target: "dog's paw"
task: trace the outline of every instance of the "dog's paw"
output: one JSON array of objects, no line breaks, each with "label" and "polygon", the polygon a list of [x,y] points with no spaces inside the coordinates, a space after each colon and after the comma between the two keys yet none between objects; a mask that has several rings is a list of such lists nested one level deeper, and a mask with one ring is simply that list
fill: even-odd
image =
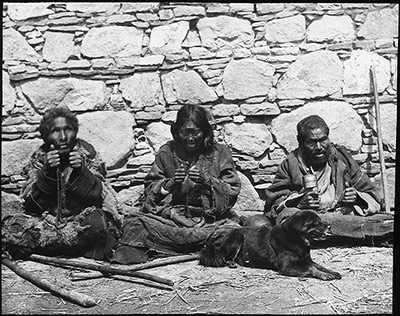
[{"label": "dog's paw", "polygon": [[342,277],[343,276],[339,273],[334,271],[331,271],[331,273],[335,278],[336,279],[341,279]]},{"label": "dog's paw", "polygon": [[342,277],[342,275],[341,274],[337,272],[332,270],[330,270],[326,271],[326,272],[331,275],[332,279],[341,279]]},{"label": "dog's paw", "polygon": [[319,278],[326,281],[329,281],[337,279],[341,279],[341,275],[342,274],[332,271],[328,273],[325,273],[325,272],[320,275]]},{"label": "dog's paw", "polygon": [[230,268],[237,268],[237,266],[238,266],[236,262],[231,260],[228,260],[226,263],[226,265]]}]

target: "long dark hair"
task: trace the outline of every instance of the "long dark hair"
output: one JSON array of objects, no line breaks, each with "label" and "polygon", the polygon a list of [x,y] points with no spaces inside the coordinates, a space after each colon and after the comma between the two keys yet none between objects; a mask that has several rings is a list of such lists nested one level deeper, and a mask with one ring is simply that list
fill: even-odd
[{"label": "long dark hair", "polygon": [[211,150],[214,144],[214,140],[213,129],[209,122],[209,115],[206,109],[198,105],[183,105],[178,112],[176,120],[171,126],[171,132],[173,137],[176,142],[180,142],[179,133],[180,128],[187,122],[190,121],[192,122],[202,130],[204,138],[204,142],[203,143],[205,151],[207,152]]}]

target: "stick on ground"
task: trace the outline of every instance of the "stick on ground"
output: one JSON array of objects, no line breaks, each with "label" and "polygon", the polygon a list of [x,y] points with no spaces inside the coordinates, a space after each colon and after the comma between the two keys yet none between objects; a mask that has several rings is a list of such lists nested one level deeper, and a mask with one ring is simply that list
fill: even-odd
[{"label": "stick on ground", "polygon": [[[128,265],[118,265],[118,268],[123,270],[136,271],[157,267],[164,266],[172,264],[184,262],[198,260],[198,255],[191,254],[189,255],[184,255],[168,257],[166,258],[156,259],[152,261],[140,264]],[[100,272],[96,272],[82,273],[77,272],[72,274],[71,280],[74,281],[90,279],[95,278],[104,277],[104,274]],[[111,265],[112,268],[116,265]]]},{"label": "stick on ground", "polygon": [[[124,270],[116,268],[112,268],[109,266],[84,262],[74,259],[76,260],[61,258],[56,258],[39,255],[33,254],[28,257],[28,258],[33,261],[50,264],[54,264],[62,266],[78,267],[81,268],[98,271],[108,274],[122,275],[134,277],[141,278],[149,280],[166,285],[173,286],[174,283],[170,280],[151,275],[146,273],[134,271]],[[170,290],[174,290],[171,287]]]},{"label": "stick on ground", "polygon": [[73,290],[68,290],[61,288],[50,282],[44,279],[39,276],[27,271],[18,265],[17,263],[6,258],[2,258],[2,264],[6,266],[14,272],[19,276],[35,285],[40,288],[46,291],[50,292],[63,298],[67,300],[80,305],[84,307],[92,307],[96,304],[93,298],[84,294],[82,294]]}]

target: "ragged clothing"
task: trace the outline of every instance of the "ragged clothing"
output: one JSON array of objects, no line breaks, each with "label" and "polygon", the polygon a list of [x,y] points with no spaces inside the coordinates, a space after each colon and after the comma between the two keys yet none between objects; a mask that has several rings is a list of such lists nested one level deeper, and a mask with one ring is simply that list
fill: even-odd
[{"label": "ragged clothing", "polygon": [[[240,218],[230,210],[235,203],[241,186],[229,149],[221,144],[215,144],[211,152],[205,154],[201,154],[197,160],[191,164],[179,158],[176,152],[175,141],[171,141],[161,147],[149,172],[145,179],[145,189],[140,212],[129,216],[125,219],[122,238],[114,253],[113,262],[126,263],[145,262],[152,251],[162,255],[173,255],[198,251],[209,233],[217,227],[234,224]],[[164,183],[174,176],[175,169],[183,164],[189,168],[195,165],[199,168],[201,177],[205,179],[201,184],[192,182],[188,177],[181,184],[170,192],[164,192],[162,188]]]},{"label": "ragged clothing", "polygon": [[27,178],[21,191],[21,196],[24,202],[21,212],[2,218],[2,242],[10,251],[24,249],[28,252],[38,252],[51,255],[56,253],[74,255],[84,255],[98,259],[103,259],[111,256],[111,249],[115,244],[120,235],[121,219],[119,212],[120,208],[113,190],[105,181],[106,167],[91,144],[78,138],[76,146],[83,159],[83,165],[78,171],[68,166],[55,176],[45,168],[46,154],[49,150],[48,145],[44,144],[37,150],[32,155],[28,166],[24,167],[24,174]]},{"label": "ragged clothing", "polygon": [[[343,147],[337,145],[331,144],[327,165],[321,172],[317,173],[318,181],[318,187],[320,191],[321,199],[319,212],[333,212],[338,210],[343,207],[343,211],[352,213],[356,215],[366,216],[378,213],[381,209],[381,200],[377,190],[369,178],[360,168],[357,163],[347,152]],[[280,213],[290,208],[292,209],[303,196],[305,192],[303,185],[303,176],[309,171],[304,163],[302,151],[298,148],[289,154],[283,161],[278,168],[273,184],[266,189],[266,196],[265,213],[271,218],[276,220]],[[351,208],[341,206],[340,200],[345,188],[352,186],[357,190],[357,202]]]},{"label": "ragged clothing", "polygon": [[120,233],[116,226],[103,210],[95,207],[87,207],[79,214],[69,218],[60,226],[57,225],[56,217],[50,214],[43,214],[41,217],[29,215],[23,212],[7,217],[2,224],[2,246],[13,256],[23,256],[35,253],[51,256],[82,256],[99,260],[109,260]]},{"label": "ragged clothing", "polygon": [[140,213],[127,217],[124,223],[123,235],[115,251],[112,262],[123,264],[142,263],[151,258],[193,253],[200,251],[207,237],[216,231],[232,228],[237,228],[241,226],[232,219],[222,219],[215,222],[206,223],[201,226],[187,227],[178,224],[172,220],[168,219],[149,213]]}]

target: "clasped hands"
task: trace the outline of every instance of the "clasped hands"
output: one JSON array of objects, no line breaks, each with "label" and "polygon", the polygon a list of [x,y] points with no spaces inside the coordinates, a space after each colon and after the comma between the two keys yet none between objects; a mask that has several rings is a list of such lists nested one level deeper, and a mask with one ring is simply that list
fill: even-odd
[{"label": "clasped hands", "polygon": [[190,167],[188,171],[187,170],[183,164],[182,164],[175,170],[174,177],[168,180],[164,185],[164,189],[169,190],[170,190],[173,185],[181,183],[185,180],[185,179],[187,175],[189,179],[195,183],[202,183],[204,180],[200,174],[200,169],[196,166],[194,166]]},{"label": "clasped hands", "polygon": [[[47,166],[50,168],[55,168],[59,167],[61,162],[61,158],[57,149],[55,149],[54,145],[50,145],[50,150],[47,154],[46,156],[47,160]],[[69,154],[69,164],[72,168],[76,169],[81,167],[83,163],[82,158],[79,152],[77,147],[75,146],[71,152]]]},{"label": "clasped hands", "polygon": [[[314,191],[310,191],[306,193],[305,194],[298,204],[297,207],[301,209],[318,209],[319,207],[320,197],[318,193]],[[355,203],[357,198],[357,193],[355,188],[353,187],[346,187],[342,194],[341,200],[340,198],[339,203],[346,205],[351,205]]]},{"label": "clasped hands", "polygon": [[187,173],[188,178],[194,182],[196,183],[200,183],[201,176],[200,175],[200,171],[198,167],[197,166],[193,166],[189,168],[188,173],[185,168],[184,165],[180,165],[175,171],[174,175],[174,179],[173,177],[175,183],[179,183],[183,182]]}]

